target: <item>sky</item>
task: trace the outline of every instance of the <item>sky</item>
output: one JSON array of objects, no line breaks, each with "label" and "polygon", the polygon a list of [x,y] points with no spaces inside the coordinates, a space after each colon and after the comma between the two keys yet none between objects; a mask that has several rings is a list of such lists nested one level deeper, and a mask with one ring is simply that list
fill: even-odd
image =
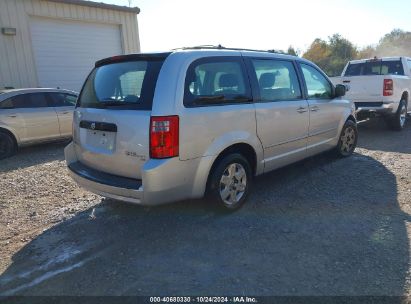
[{"label": "sky", "polygon": [[[284,0],[280,1],[272,0],[236,0],[131,0],[133,6],[139,7],[141,11],[138,17],[141,52],[164,51],[180,47],[202,45],[216,45],[220,44],[226,47],[234,47],[266,50],[270,49],[285,50],[291,45],[301,53],[307,50],[311,43],[316,38],[325,39],[335,33],[339,33],[360,48],[372,44],[376,44],[381,37],[395,28],[411,31],[411,6],[408,0],[356,0],[346,0],[342,1],[328,0]],[[99,0],[98,2],[129,6],[129,0]]]}]

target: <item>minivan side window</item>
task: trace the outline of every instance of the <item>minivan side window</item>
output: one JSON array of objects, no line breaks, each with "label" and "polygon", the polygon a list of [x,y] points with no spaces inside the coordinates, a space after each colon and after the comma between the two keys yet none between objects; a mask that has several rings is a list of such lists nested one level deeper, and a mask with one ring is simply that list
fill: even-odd
[{"label": "minivan side window", "polygon": [[198,106],[229,104],[233,104],[252,101],[248,79],[245,75],[244,65],[241,58],[229,57],[211,57],[197,60],[191,64],[187,71],[185,83],[184,105],[189,107]]},{"label": "minivan side window", "polygon": [[291,61],[279,60],[274,60],[254,59],[252,62],[256,75],[260,92],[260,100],[265,101],[294,100],[302,98],[301,90],[295,69]]},{"label": "minivan side window", "polygon": [[304,77],[307,89],[308,97],[310,99],[331,99],[333,96],[333,91],[331,83],[326,79],[326,77],[315,68],[309,65],[301,63],[301,67]]}]

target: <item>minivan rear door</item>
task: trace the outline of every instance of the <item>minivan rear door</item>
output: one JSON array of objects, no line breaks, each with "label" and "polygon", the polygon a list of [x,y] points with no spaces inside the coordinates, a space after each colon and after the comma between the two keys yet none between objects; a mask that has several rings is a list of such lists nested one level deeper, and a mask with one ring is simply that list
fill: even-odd
[{"label": "minivan rear door", "polygon": [[137,179],[141,179],[141,167],[149,157],[149,128],[152,103],[156,82],[163,62],[166,56],[154,56],[128,55],[105,60],[98,62],[86,81],[79,98],[73,121],[73,139],[77,156],[80,162],[93,169],[115,175]]}]

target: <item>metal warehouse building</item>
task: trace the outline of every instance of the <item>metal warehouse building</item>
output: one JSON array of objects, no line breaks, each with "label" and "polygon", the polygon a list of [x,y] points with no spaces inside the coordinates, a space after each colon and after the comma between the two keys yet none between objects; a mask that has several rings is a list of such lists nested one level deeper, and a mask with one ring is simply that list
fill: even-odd
[{"label": "metal warehouse building", "polygon": [[59,87],[79,91],[83,82],[93,66],[95,61],[102,58],[120,54],[140,52],[140,47],[137,17],[139,9],[81,0],[0,0],[0,88],[9,87],[19,88],[24,87]]}]

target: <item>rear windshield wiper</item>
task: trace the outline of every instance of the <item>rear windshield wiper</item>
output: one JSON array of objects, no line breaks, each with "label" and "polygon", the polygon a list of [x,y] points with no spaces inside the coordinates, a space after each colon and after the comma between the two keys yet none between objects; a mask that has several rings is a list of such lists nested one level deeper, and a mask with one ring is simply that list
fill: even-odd
[{"label": "rear windshield wiper", "polygon": [[223,101],[225,100],[225,96],[223,95],[216,95],[214,96],[201,96],[195,99],[194,102],[194,103],[203,102],[208,102]]},{"label": "rear windshield wiper", "polygon": [[237,95],[233,97],[232,100],[239,101],[237,102],[242,102],[251,101],[251,98],[247,96],[243,95]]},{"label": "rear windshield wiper", "polygon": [[213,102],[218,103],[234,101],[237,102],[242,102],[251,101],[251,100],[248,96],[242,95],[229,96],[221,95],[216,95],[214,96],[203,96],[199,97],[194,100],[194,103],[209,102]]},{"label": "rear windshield wiper", "polygon": [[110,102],[101,102],[101,104],[103,107],[106,106],[118,106],[129,105],[130,103],[119,101],[112,101]]},{"label": "rear windshield wiper", "polygon": [[99,104],[103,107],[110,106],[122,106],[131,104],[129,102],[125,102],[122,100],[117,100],[113,98],[105,98],[107,99],[103,99],[99,100]]}]

